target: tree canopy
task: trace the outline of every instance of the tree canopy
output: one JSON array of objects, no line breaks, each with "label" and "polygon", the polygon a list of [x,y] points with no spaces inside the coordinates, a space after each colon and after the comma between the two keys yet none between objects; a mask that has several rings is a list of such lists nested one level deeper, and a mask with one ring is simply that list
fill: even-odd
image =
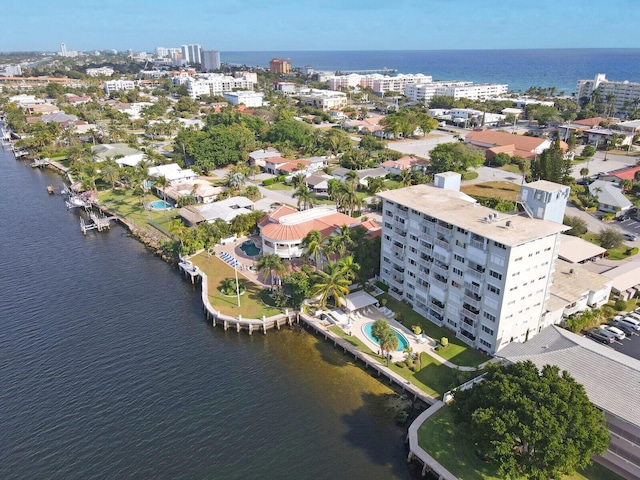
[{"label": "tree canopy", "polygon": [[471,433],[477,452],[484,458],[497,463],[500,477],[522,477],[543,480],[569,474],[579,468],[584,468],[591,463],[590,457],[605,452],[609,441],[609,433],[606,427],[604,414],[591,404],[583,387],[565,371],[561,372],[558,367],[546,365],[540,372],[533,362],[527,361],[505,366],[491,366],[482,381],[470,389],[455,392],[452,407],[456,423]]},{"label": "tree canopy", "polygon": [[478,167],[484,163],[485,159],[483,153],[471,147],[459,142],[451,142],[437,145],[430,153],[431,161],[431,169],[432,173],[437,173],[449,171],[453,171],[463,173],[468,169]]}]

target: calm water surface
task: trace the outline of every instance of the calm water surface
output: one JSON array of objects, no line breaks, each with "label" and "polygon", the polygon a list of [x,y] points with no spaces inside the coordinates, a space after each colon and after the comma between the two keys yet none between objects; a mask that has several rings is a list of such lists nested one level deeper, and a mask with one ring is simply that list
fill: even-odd
[{"label": "calm water surface", "polygon": [[34,170],[0,150],[0,351],[0,479],[170,478],[290,478],[365,479],[413,478],[405,462],[404,431],[393,424],[393,395],[387,387],[347,362],[344,356],[309,334],[285,331],[253,336],[213,329],[203,321],[197,289],[181,279],[176,270],[151,255],[119,226],[104,234],[81,235],[77,214],[66,212],[61,195],[47,195],[46,184],[62,185],[58,176],[46,171]]}]

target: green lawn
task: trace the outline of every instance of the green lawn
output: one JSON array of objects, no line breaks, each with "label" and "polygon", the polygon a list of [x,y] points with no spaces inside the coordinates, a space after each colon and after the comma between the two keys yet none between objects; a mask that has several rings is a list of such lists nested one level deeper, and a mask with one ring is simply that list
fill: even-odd
[{"label": "green lawn", "polygon": [[[428,354],[423,352],[420,358],[421,364],[421,368],[417,373],[407,368],[401,368],[391,362],[388,367],[392,370],[397,373],[417,387],[425,392],[435,398],[439,398],[453,387],[459,384],[456,374],[456,371],[440,363]],[[384,359],[371,350],[371,349],[355,336],[350,336],[337,326],[330,326],[329,330],[341,337],[360,350],[384,363]],[[473,373],[473,378],[483,372],[480,371]]]},{"label": "green lawn", "polygon": [[497,168],[508,172],[517,174],[521,174],[521,172],[519,166],[515,164],[508,164]]},{"label": "green lawn", "polygon": [[425,334],[439,341],[443,337],[447,337],[449,341],[448,348],[436,352],[443,358],[461,366],[476,366],[490,359],[489,357],[463,343],[463,342],[456,338],[454,333],[446,329],[436,325],[410,308],[405,304],[392,298],[388,294],[384,294],[378,298],[387,298],[387,307],[396,312],[401,312],[402,316],[402,321],[405,326],[410,327],[417,324],[421,326]]},{"label": "green lawn", "polygon": [[191,258],[192,262],[200,268],[208,277],[209,299],[212,305],[224,314],[235,316],[241,315],[245,318],[254,318],[261,319],[263,315],[268,317],[280,313],[280,309],[266,305],[260,300],[261,287],[239,274],[239,281],[243,282],[247,288],[247,292],[240,297],[241,307],[237,307],[237,296],[228,297],[222,294],[219,290],[221,283],[227,278],[235,278],[235,273],[233,268],[215,256],[208,257],[207,252],[203,252]]},{"label": "green lawn", "polygon": [[277,182],[270,185],[263,187],[269,190],[276,191],[289,191],[293,190],[293,187],[288,184],[286,184],[282,182]]},{"label": "green lawn", "polygon": [[[622,260],[630,256],[631,247],[625,244],[623,244],[618,247],[614,249],[607,250],[609,254],[609,260]],[[597,239],[597,234],[592,232],[588,232],[580,237],[581,238],[592,243],[596,245],[600,245]]]},{"label": "green lawn", "polygon": [[[418,432],[418,442],[425,451],[454,475],[461,480],[499,480],[494,466],[482,460],[475,455],[471,439],[467,432],[454,426],[451,411],[448,407],[444,407],[422,424]],[[595,463],[583,471],[563,478],[565,480],[623,480],[620,476]]]},{"label": "green lawn", "polygon": [[390,180],[388,179],[384,181],[384,185],[387,189],[391,190],[395,189],[400,188],[400,182],[394,180]]},{"label": "green lawn", "polygon": [[[98,198],[101,204],[120,215],[134,222],[138,228],[150,222],[160,225],[163,229],[168,230],[171,222],[177,215],[177,209],[173,209],[168,211],[162,211],[144,210],[140,198],[134,195],[132,190],[128,189],[115,189],[104,191],[98,193]],[[147,203],[160,199],[154,195],[148,193],[144,202]]]}]

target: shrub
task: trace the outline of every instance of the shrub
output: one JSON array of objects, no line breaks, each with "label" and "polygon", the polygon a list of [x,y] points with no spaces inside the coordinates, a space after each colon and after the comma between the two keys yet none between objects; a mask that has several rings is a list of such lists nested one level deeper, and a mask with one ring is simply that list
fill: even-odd
[{"label": "shrub", "polygon": [[406,363],[402,361],[399,361],[395,363],[396,366],[400,368],[406,368],[407,364]]},{"label": "shrub", "polygon": [[414,364],[411,368],[411,370],[415,373],[419,372],[420,370],[420,366],[418,364]]},{"label": "shrub", "polygon": [[268,178],[270,179],[266,179],[262,181],[263,186],[268,186],[274,184],[277,180],[277,178]]},{"label": "shrub", "polygon": [[403,424],[407,421],[409,414],[404,410],[400,410],[396,415],[396,420],[398,423]]},{"label": "shrub", "polygon": [[381,304],[383,307],[386,306],[386,305],[388,301],[386,298],[383,298],[380,303],[381,303]]},{"label": "shrub", "polygon": [[422,329],[420,325],[412,325],[411,328],[413,332],[415,335],[419,335],[422,333]]},{"label": "shrub", "polygon": [[616,301],[614,305],[615,310],[620,311],[622,311],[626,309],[627,307],[628,306],[626,301],[621,299],[620,299]]},{"label": "shrub", "polygon": [[449,342],[447,337],[442,337],[440,340],[440,345],[444,348],[446,348],[447,347]]}]

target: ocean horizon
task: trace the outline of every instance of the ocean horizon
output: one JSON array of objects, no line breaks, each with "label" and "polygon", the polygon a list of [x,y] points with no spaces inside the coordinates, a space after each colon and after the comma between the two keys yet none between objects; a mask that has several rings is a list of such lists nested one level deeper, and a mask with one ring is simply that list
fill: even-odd
[{"label": "ocean horizon", "polygon": [[591,48],[587,49],[573,48],[538,49],[408,50],[374,50],[252,51],[221,52],[222,63],[265,68],[273,57],[290,60],[293,68],[310,66],[319,71],[377,70],[384,68],[395,69],[399,74],[420,73],[433,76],[434,80],[464,80],[476,83],[506,83],[512,91],[524,91],[533,86],[556,87],[556,91],[570,94],[574,92],[578,80],[594,78],[597,73],[605,73],[608,80],[640,82],[640,71],[636,68],[640,61],[640,49],[630,48]]}]

